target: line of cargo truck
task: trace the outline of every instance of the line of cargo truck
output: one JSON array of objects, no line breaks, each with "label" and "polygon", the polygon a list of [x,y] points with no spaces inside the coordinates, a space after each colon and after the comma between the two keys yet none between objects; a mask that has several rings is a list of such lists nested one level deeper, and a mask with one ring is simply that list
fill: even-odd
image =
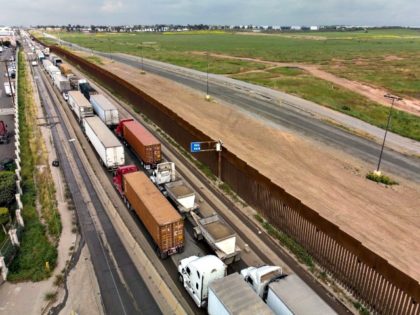
[{"label": "line of cargo truck", "polygon": [[178,267],[179,280],[199,308],[207,308],[208,313],[212,315],[227,314],[240,314],[244,315],[263,314],[288,315],[329,315],[336,314],[334,310],[323,301],[319,296],[294,274],[288,275],[283,274],[282,269],[277,266],[248,267],[237,273],[226,276],[226,265],[215,256],[209,255],[204,257],[192,256],[180,260]]},{"label": "line of cargo truck", "polygon": [[[146,224],[145,210],[139,210],[139,202],[133,199],[133,194],[125,195],[124,175],[137,171],[136,167],[131,165],[125,166],[124,150],[120,141],[128,147],[138,158],[146,172],[150,177],[149,181],[155,189],[154,194],[150,192],[150,196],[156,196],[156,192],[161,195],[169,206],[153,210],[149,208],[149,212],[155,211],[165,213],[166,209],[175,207],[178,211],[174,210],[183,221],[186,217],[192,223],[194,236],[197,241],[204,240],[221,260],[228,264],[239,260],[241,252],[236,242],[237,238],[236,233],[214,211],[206,212],[198,207],[194,190],[175,174],[175,164],[171,162],[163,162],[160,141],[149,132],[143,125],[132,119],[120,119],[117,108],[104,96],[96,92],[85,79],[80,79],[73,75],[70,67],[60,62],[59,67],[62,76],[66,75],[70,80],[70,88],[77,88],[77,90],[68,90],[68,104],[83,128],[86,136],[98,155],[102,165],[108,169],[115,171],[113,182],[117,190],[127,204],[140,218],[157,246],[159,255],[163,258],[182,250],[183,246],[165,236],[166,243],[162,243],[163,239],[156,236],[156,231],[151,224]],[[43,64],[46,69],[57,69],[50,60],[44,59]],[[175,230],[167,230],[172,233],[172,239],[176,240]],[[84,88],[89,94],[89,99],[81,92]],[[140,196],[139,200],[148,200],[149,196]],[[63,90],[54,82],[59,91]],[[152,205],[153,201],[145,204]],[[55,77],[50,75],[54,81]],[[114,130],[115,134],[109,130]]]}]

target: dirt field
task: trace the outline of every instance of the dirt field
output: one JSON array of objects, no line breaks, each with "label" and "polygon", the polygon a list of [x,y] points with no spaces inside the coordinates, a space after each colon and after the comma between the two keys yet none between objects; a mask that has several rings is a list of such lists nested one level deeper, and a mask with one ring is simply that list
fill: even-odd
[{"label": "dirt field", "polygon": [[124,78],[148,93],[195,125],[200,125],[202,130],[215,139],[222,139],[225,146],[303,202],[362,241],[365,245],[377,252],[403,271],[420,280],[420,219],[419,215],[420,203],[420,187],[396,177],[402,184],[394,188],[387,188],[367,180],[363,177],[372,166],[343,153],[271,126],[256,118],[246,114],[220,102],[206,102],[202,95],[192,90],[157,76],[149,74],[141,75],[138,70],[122,64],[105,60],[103,67]]},{"label": "dirt field", "polygon": [[[357,93],[361,94],[371,100],[387,107],[391,106],[391,102],[383,96],[388,93],[385,89],[368,85],[355,81],[353,81],[343,78],[337,76],[321,69],[316,65],[297,63],[286,63],[266,61],[249,58],[243,58],[226,55],[216,54],[211,54],[211,56],[215,58],[232,59],[253,62],[258,62],[275,67],[287,67],[298,68],[306,71],[316,77],[333,83]],[[420,117],[420,100],[412,99],[405,97],[402,101],[396,102],[394,106],[401,110],[415,115]],[[388,56],[388,60],[395,60],[395,56]],[[196,54],[205,55],[201,52],[193,52]]]}]

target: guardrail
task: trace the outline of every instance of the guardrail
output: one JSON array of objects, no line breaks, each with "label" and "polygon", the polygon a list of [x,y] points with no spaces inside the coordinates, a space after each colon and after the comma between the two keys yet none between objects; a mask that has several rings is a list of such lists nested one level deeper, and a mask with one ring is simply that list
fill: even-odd
[{"label": "guardrail", "polygon": [[[241,198],[258,211],[274,226],[295,239],[325,268],[328,273],[356,297],[368,306],[372,312],[384,314],[420,314],[420,286],[419,282],[395,267],[350,235],[290,194],[225,148],[222,153],[222,178]],[[99,82],[114,91],[136,107],[188,151],[191,141],[211,141],[211,138],[156,100],[128,82],[108,71],[68,51],[56,46],[49,46],[52,51],[87,72]],[[194,156],[209,167],[217,175],[217,154],[206,152]]]}]

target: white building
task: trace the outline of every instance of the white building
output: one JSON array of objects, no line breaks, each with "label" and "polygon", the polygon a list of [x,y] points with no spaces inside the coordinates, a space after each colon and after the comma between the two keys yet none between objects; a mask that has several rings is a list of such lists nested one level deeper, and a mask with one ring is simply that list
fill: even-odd
[{"label": "white building", "polygon": [[310,30],[313,31],[318,31],[319,29],[319,27],[317,26],[310,26]]}]

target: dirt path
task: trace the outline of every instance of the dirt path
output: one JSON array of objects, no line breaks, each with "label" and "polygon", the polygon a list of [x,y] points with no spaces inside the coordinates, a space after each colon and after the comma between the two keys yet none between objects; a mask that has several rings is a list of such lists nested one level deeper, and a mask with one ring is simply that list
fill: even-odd
[{"label": "dirt path", "polygon": [[125,79],[160,101],[192,124],[199,126],[202,131],[215,139],[222,139],[226,147],[289,192],[352,235],[403,271],[420,280],[420,211],[420,187],[396,177],[402,184],[394,188],[387,188],[364,179],[364,174],[373,167],[342,152],[279,129],[224,103],[205,101],[201,94],[184,86],[151,74],[140,75],[138,69],[116,62],[110,62],[102,57],[105,63],[102,67]]},{"label": "dirt path", "polygon": [[[306,71],[316,77],[328,81],[364,96],[372,101],[388,107],[392,104],[383,96],[388,93],[388,91],[379,87],[376,87],[339,77],[326,71],[320,69],[319,66],[299,63],[290,63],[274,62],[251,58],[237,57],[221,54],[210,54],[211,57],[218,58],[229,59],[253,62],[257,62],[271,66],[284,67],[292,67],[301,69]],[[401,101],[397,102],[393,105],[400,110],[419,116],[420,116],[420,100],[407,98],[406,97]],[[193,54],[204,55],[206,52],[193,52]]]}]

